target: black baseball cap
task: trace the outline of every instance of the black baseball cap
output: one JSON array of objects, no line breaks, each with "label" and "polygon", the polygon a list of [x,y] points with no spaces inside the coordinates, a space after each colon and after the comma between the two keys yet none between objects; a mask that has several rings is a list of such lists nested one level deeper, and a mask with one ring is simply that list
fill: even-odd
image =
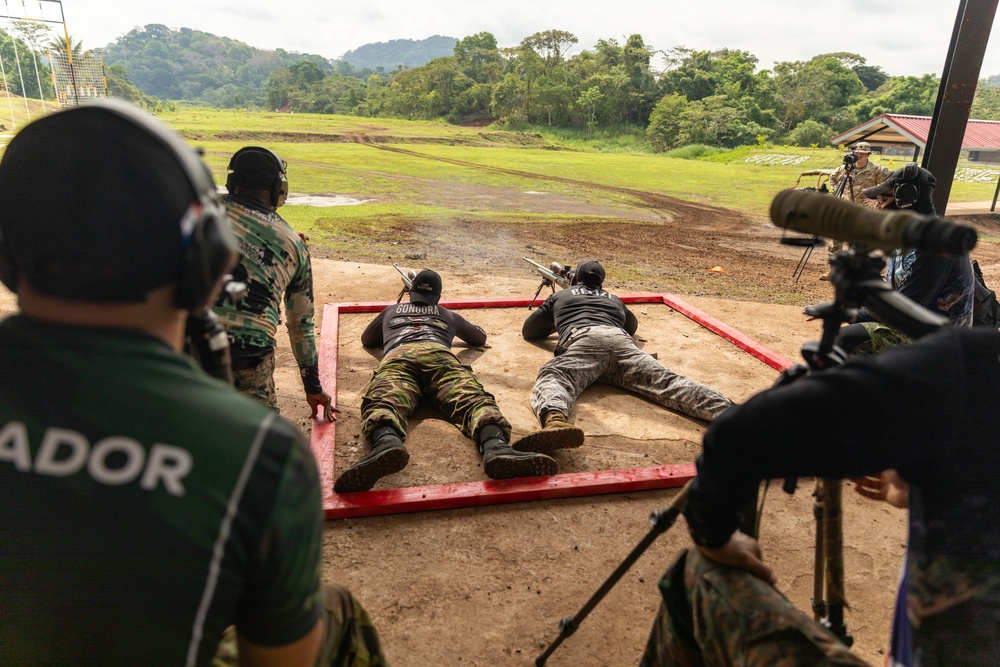
[{"label": "black baseball cap", "polygon": [[576,282],[593,287],[602,287],[605,276],[605,271],[601,264],[595,260],[586,260],[579,263],[575,269],[574,276]]},{"label": "black baseball cap", "polygon": [[431,270],[424,269],[415,276],[412,281],[412,287],[410,291],[410,298],[411,302],[418,301],[433,305],[438,303],[442,289],[442,282],[439,274]]},{"label": "black baseball cap", "polygon": [[177,280],[183,251],[182,223],[199,199],[197,188],[181,163],[179,150],[189,150],[196,160],[196,152],[158,120],[121,101],[102,101],[48,114],[24,127],[10,142],[0,164],[0,231],[2,251],[16,279],[23,277],[40,293],[63,298],[98,302],[142,301],[148,291]]},{"label": "black baseball cap", "polygon": [[886,193],[893,189],[899,184],[905,182],[919,182],[922,184],[933,186],[936,180],[930,172],[920,167],[916,163],[911,162],[896,170],[883,180],[879,185],[863,190],[863,195],[868,198],[873,198]]}]

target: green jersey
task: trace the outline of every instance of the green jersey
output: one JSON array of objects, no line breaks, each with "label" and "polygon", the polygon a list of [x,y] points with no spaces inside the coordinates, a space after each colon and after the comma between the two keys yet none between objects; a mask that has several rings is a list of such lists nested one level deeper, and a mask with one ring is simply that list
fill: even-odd
[{"label": "green jersey", "polygon": [[213,307],[231,342],[234,358],[245,356],[262,356],[275,347],[277,328],[281,318],[281,308],[284,303],[289,338],[293,354],[300,369],[307,394],[321,392],[314,328],[314,306],[311,263],[307,246],[294,230],[275,212],[244,198],[224,196],[229,223],[237,239],[241,254],[240,264],[233,271],[234,278],[247,285],[247,294],[237,305],[221,299]]},{"label": "green jersey", "polygon": [[32,665],[207,665],[226,626],[234,623],[241,635],[258,645],[277,646],[301,639],[319,620],[322,515],[317,467],[299,432],[268,409],[212,378],[157,339],[135,331],[57,326],[17,315],[0,322],[0,580],[0,663]]}]

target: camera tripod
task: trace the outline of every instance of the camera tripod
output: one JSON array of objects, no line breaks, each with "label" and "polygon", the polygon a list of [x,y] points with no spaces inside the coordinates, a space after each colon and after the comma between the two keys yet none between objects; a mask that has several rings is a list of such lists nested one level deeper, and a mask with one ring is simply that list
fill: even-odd
[{"label": "camera tripod", "polygon": [[[846,191],[848,193],[851,201],[855,200],[853,171],[854,172],[858,158],[851,160],[848,159],[855,154],[852,153],[844,157],[844,166],[845,174],[838,184],[833,194],[834,198],[843,198]],[[822,244],[822,239],[818,236],[813,236],[811,239],[801,240],[796,245],[804,245],[805,249],[802,256],[793,271],[794,282],[798,282],[815,247]]]}]

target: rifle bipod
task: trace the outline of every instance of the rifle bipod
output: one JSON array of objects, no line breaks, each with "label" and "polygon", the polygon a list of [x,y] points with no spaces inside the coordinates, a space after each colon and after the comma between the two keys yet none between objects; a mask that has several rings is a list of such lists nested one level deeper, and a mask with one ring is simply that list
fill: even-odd
[{"label": "rifle bipod", "polygon": [[643,538],[576,614],[561,620],[558,627],[558,635],[535,661],[536,667],[544,666],[548,658],[559,646],[563,641],[577,630],[580,624],[656,539],[673,526],[683,509],[691,481],[689,481],[674,498],[668,506],[661,510],[654,511],[650,517],[651,528]]}]

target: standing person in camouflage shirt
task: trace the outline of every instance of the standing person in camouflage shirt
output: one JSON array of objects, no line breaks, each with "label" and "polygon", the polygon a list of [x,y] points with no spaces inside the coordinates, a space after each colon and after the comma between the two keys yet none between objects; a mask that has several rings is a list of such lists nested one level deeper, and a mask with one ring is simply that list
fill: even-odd
[{"label": "standing person in camouflage shirt", "polygon": [[179,136],[147,113],[119,101],[97,101],[46,115],[23,128],[8,146],[0,164],[0,281],[17,294],[19,313],[0,322],[0,662],[5,665],[107,667],[111,665],[202,666],[212,665],[225,632],[230,664],[298,667],[384,666],[378,638],[365,612],[346,589],[321,584],[323,516],[317,467],[301,433],[275,413],[210,376],[181,351],[188,315],[202,311],[217,295],[224,275],[237,259],[236,245],[208,168]]},{"label": "standing person in camouflage shirt", "polygon": [[[850,155],[856,156],[856,161],[850,165],[843,163],[836,168],[829,178],[829,183],[835,190],[844,178],[850,177],[844,188],[842,197],[872,208],[878,208],[879,204],[877,200],[862,193],[865,189],[874,187],[880,184],[892,173],[888,168],[871,162],[869,158],[872,151],[871,145],[867,142],[862,141],[855,144],[851,149]],[[836,253],[843,248],[843,243],[833,239],[829,245],[828,250],[830,254]],[[826,273],[820,279],[828,279],[830,274]]]},{"label": "standing person in camouflage shirt", "polygon": [[1000,665],[1000,488],[996,480],[1000,464],[1000,449],[996,445],[996,406],[1000,404],[1000,332],[978,327],[946,329],[876,356],[854,357],[840,367],[804,376],[794,382],[766,390],[721,415],[707,430],[683,514],[696,547],[687,551],[659,582],[663,600],[641,665],[863,665],[830,631],[794,607],[774,588],[775,576],[762,559],[759,543],[738,531],[741,510],[752,501],[762,480],[796,477],[862,478],[893,469],[908,487],[909,527],[905,576],[899,591],[898,610],[887,665],[913,667]]},{"label": "standing person in camouflage shirt", "polygon": [[315,418],[321,406],[325,420],[332,420],[336,411],[329,396],[321,387],[314,331],[314,309],[311,262],[306,243],[275,211],[286,202],[288,191],[285,163],[277,154],[263,147],[249,146],[238,150],[230,160],[226,185],[230,195],[223,197],[231,226],[238,240],[242,259],[233,273],[235,279],[246,284],[248,290],[245,298],[235,304],[221,298],[213,307],[230,340],[234,380],[237,389],[278,410],[277,398],[273,379],[277,328],[283,303],[292,352],[300,370],[307,401]]},{"label": "standing person in camouflage shirt", "polygon": [[486,344],[486,333],[453,311],[438,305],[442,287],[440,276],[432,270],[423,270],[413,277],[409,303],[389,305],[375,317],[362,334],[361,341],[365,347],[383,347],[383,357],[372,377],[361,404],[363,433],[372,451],[342,473],[335,482],[334,491],[341,493],[369,490],[381,477],[401,471],[408,464],[409,454],[403,443],[407,430],[407,420],[423,398],[428,398],[469,438],[476,442],[483,457],[485,472],[492,480],[555,474],[558,466],[555,460],[545,455],[516,451],[508,444],[512,427],[501,413],[492,395],[485,390],[472,371],[463,366],[450,349],[455,336],[471,345],[480,346]]},{"label": "standing person in camouflage shirt", "polygon": [[584,443],[584,432],[567,421],[580,393],[593,383],[600,382],[628,390],[671,409],[702,420],[711,421],[731,405],[731,401],[716,390],[673,372],[637,347],[632,337],[639,326],[636,317],[618,297],[602,289],[605,273],[600,263],[590,260],[578,263],[569,288],[554,293],[526,319],[522,328],[522,338],[531,341],[544,340],[556,331],[559,337],[554,358],[540,368],[530,397],[531,407],[544,428],[521,439],[514,447],[522,450],[549,453],[558,448],[578,447]]}]

